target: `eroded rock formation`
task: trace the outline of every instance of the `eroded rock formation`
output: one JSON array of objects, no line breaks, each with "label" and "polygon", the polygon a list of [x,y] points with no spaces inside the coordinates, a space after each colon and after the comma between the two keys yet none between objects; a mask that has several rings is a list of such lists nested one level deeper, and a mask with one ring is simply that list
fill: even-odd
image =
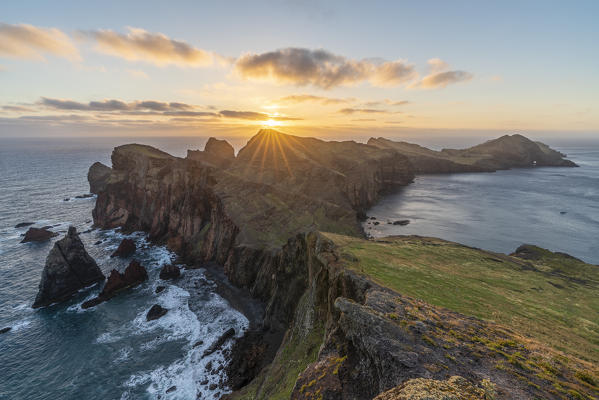
[{"label": "eroded rock formation", "polygon": [[129,288],[136,286],[148,279],[147,271],[138,261],[132,260],[123,273],[122,273],[115,269],[112,270],[101,293],[95,298],[85,302],[81,305],[84,309],[95,306],[113,297],[123,290]]},{"label": "eroded rock formation", "polygon": [[102,282],[105,278],[97,264],[87,253],[78,235],[75,227],[70,227],[65,237],[55,243],[48,255],[39,286],[39,290],[32,308],[37,308],[68,299],[79,290],[98,282]]}]

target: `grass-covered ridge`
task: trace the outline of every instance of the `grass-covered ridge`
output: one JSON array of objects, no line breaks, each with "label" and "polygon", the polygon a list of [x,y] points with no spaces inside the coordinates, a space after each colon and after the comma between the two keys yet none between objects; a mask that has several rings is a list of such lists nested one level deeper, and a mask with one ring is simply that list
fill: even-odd
[{"label": "grass-covered ridge", "polygon": [[433,238],[409,237],[393,237],[376,240],[367,240],[331,234],[325,235],[337,244],[349,267],[368,275],[375,281],[402,294],[421,299],[431,304],[498,323],[564,352],[595,363],[599,362],[599,267],[584,263],[577,259],[531,246],[535,255],[526,259],[488,252]]}]

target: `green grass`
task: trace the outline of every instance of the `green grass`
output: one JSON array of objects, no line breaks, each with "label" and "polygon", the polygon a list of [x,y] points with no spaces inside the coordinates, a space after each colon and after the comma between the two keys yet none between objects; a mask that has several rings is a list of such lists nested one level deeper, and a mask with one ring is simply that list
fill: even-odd
[{"label": "green grass", "polygon": [[385,238],[377,241],[371,241],[326,233],[328,237],[341,247],[341,252],[350,254],[356,258],[345,261],[351,268],[368,275],[378,283],[412,297],[465,314],[496,322],[557,349],[593,362],[599,362],[599,267],[583,263],[575,259],[539,249],[539,259],[526,261],[432,238],[402,237]]}]

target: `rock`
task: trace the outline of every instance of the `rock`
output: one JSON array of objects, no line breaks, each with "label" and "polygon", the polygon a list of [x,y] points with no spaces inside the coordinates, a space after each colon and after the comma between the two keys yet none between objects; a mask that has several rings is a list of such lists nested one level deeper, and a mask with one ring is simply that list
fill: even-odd
[{"label": "rock", "polygon": [[209,381],[207,380],[209,379],[205,379],[201,382],[199,383],[203,386],[207,385]]},{"label": "rock", "polygon": [[64,198],[63,201],[66,202],[70,201],[70,198]]},{"label": "rock", "polygon": [[375,225],[379,225],[380,224],[379,221],[375,221],[374,224]]},{"label": "rock", "polygon": [[89,198],[93,197],[93,194],[89,193],[89,194],[78,195],[74,197],[77,199],[82,199]]},{"label": "rock", "polygon": [[136,246],[134,241],[131,239],[126,238],[122,240],[117,249],[111,256],[111,258],[114,257],[118,257],[125,258],[130,256],[134,254],[136,250]]},{"label": "rock", "polygon": [[209,389],[210,390],[215,390],[218,386],[217,384],[213,383],[214,384],[210,384]]},{"label": "rock", "polygon": [[397,225],[404,226],[409,224],[410,222],[410,220],[398,220],[393,222],[393,225]]},{"label": "rock", "polygon": [[101,163],[95,162],[89,169],[87,177],[90,187],[90,193],[97,194],[105,189],[108,179],[112,170],[111,168]]},{"label": "rock", "polygon": [[161,270],[159,275],[160,279],[164,280],[173,279],[179,278],[180,274],[180,270],[177,266],[173,265],[164,265]]},{"label": "rock", "polygon": [[483,399],[491,399],[495,398],[493,384],[487,381],[485,389],[474,386],[466,379],[460,376],[453,376],[445,381],[421,378],[411,379],[404,383],[375,397],[374,400],[460,400]]},{"label": "rock", "polygon": [[195,160],[220,168],[225,168],[229,166],[235,158],[234,149],[226,140],[219,140],[213,137],[210,137],[207,142],[203,151],[198,151],[188,150],[187,157],[188,159]]},{"label": "rock", "polygon": [[11,327],[6,327],[1,329],[0,330],[0,334],[3,334],[8,332],[13,328]]},{"label": "rock", "polygon": [[368,219],[372,220],[376,220],[376,217],[373,216]]},{"label": "rock", "polygon": [[128,267],[125,269],[124,273],[121,273],[115,269],[112,270],[102,291],[97,297],[82,304],[82,308],[85,309],[99,304],[112,298],[119,292],[123,290],[137,285],[148,279],[147,270],[142,266],[136,260],[132,260]]},{"label": "rock", "polygon": [[155,293],[158,293],[156,294],[160,293],[165,290],[166,287],[164,286],[157,286],[155,290]]},{"label": "rock", "polygon": [[205,357],[213,353],[219,349],[228,339],[232,338],[235,334],[235,330],[234,328],[230,328],[215,342],[204,352],[203,357]]},{"label": "rock", "polygon": [[560,211],[560,214],[563,215],[567,213],[566,211]]},{"label": "rock", "polygon": [[170,393],[174,391],[176,391],[177,387],[176,386],[173,386],[169,387],[166,391],[166,393]]},{"label": "rock", "polygon": [[21,222],[23,223],[19,223],[13,227],[17,229],[29,226],[34,224],[34,222]]},{"label": "rock", "polygon": [[151,307],[146,316],[146,320],[149,321],[155,320],[160,318],[165,315],[168,311],[168,310],[164,308],[157,304],[156,304]]},{"label": "rock", "polygon": [[95,262],[86,251],[78,235],[75,227],[70,227],[65,237],[56,242],[47,257],[39,286],[39,290],[32,308],[37,308],[67,299],[81,289],[98,282],[104,281],[105,277]]},{"label": "rock", "polygon": [[94,245],[99,245],[104,241],[101,240],[99,240],[95,242]]},{"label": "rock", "polygon": [[193,346],[193,348],[195,348],[202,345],[204,343],[203,340],[200,340],[196,342]]},{"label": "rock", "polygon": [[29,228],[26,233],[21,243],[46,241],[53,237],[59,234],[48,230],[48,226],[43,228]]}]

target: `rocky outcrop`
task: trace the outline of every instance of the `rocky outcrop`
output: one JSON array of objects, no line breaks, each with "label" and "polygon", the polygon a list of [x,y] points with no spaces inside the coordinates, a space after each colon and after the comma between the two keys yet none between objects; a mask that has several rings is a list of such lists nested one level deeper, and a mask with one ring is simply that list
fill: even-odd
[{"label": "rocky outcrop", "polygon": [[434,151],[418,145],[404,142],[397,142],[382,138],[370,138],[368,144],[381,148],[393,149],[406,156],[414,166],[416,174],[439,173],[486,172],[514,168],[524,168],[538,166],[574,167],[578,165],[569,160],[565,159],[565,155],[552,149],[543,143],[533,141],[519,134],[506,135],[473,147],[461,150],[447,149],[440,151]]},{"label": "rocky outcrop", "polygon": [[58,233],[53,232],[48,229],[48,227],[36,228],[33,227],[28,229],[20,243],[35,242],[40,242],[49,240],[53,237],[58,236]]},{"label": "rocky outcrop", "polygon": [[205,164],[219,168],[227,168],[233,161],[235,157],[234,149],[226,140],[219,140],[211,136],[206,143],[204,151],[195,150],[188,150],[187,154],[187,158],[192,160],[199,161]]},{"label": "rocky outcrop", "polygon": [[111,255],[111,257],[115,257],[126,258],[134,254],[136,250],[136,246],[134,241],[131,239],[126,238],[121,241],[121,242],[116,250]]},{"label": "rocky outcrop", "polygon": [[65,237],[55,243],[48,255],[39,286],[39,291],[33,304],[33,308],[45,306],[68,299],[78,291],[83,288],[98,282],[102,282],[105,278],[97,264],[87,253],[74,227],[70,227]]},{"label": "rocky outcrop", "polygon": [[459,376],[453,376],[445,381],[419,378],[410,380],[395,388],[376,396],[373,400],[491,400],[495,399],[495,394],[493,386],[490,382],[486,381],[480,383],[486,387],[477,387],[467,380]]},{"label": "rocky outcrop", "polygon": [[29,226],[35,224],[35,222],[21,222],[23,223],[19,223],[13,227],[17,229]]},{"label": "rocky outcrop", "polygon": [[164,308],[157,304],[156,304],[151,307],[146,316],[146,321],[150,321],[158,319],[167,314],[168,310]]},{"label": "rocky outcrop", "polygon": [[136,286],[148,279],[147,270],[137,261],[133,259],[123,273],[122,273],[115,269],[112,270],[101,293],[95,298],[85,302],[81,305],[84,309],[95,306],[113,297],[123,290]]},{"label": "rocky outcrop", "polygon": [[96,194],[105,189],[108,180],[111,172],[111,168],[99,162],[95,162],[89,169],[87,177],[90,187],[90,193]]},{"label": "rocky outcrop", "polygon": [[164,265],[161,269],[161,270],[159,274],[159,278],[163,280],[176,279],[180,277],[180,270],[177,266],[173,265]]}]

